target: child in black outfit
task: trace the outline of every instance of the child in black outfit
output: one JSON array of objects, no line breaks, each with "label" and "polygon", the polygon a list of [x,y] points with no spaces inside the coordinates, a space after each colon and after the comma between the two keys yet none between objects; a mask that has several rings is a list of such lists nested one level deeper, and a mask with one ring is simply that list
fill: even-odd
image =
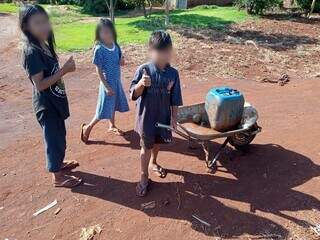
[{"label": "child in black outfit", "polygon": [[33,86],[33,108],[37,119],[43,131],[44,139],[46,150],[47,170],[53,174],[53,184],[57,187],[74,187],[80,184],[82,180],[74,176],[67,175],[63,170],[74,168],[79,165],[76,161],[70,162],[63,162],[65,156],[66,142],[66,134],[65,121],[69,116],[69,110],[67,98],[62,77],[68,73],[75,71],[75,63],[72,57],[60,68],[55,49],[54,35],[51,26],[48,15],[44,9],[39,5],[31,5],[29,4],[22,7],[19,16],[19,21],[21,30],[24,36],[23,65]]}]

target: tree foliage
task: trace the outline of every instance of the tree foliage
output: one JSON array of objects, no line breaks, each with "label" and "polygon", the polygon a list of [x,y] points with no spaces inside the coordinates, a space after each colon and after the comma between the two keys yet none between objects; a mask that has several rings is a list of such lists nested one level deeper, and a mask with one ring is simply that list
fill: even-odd
[{"label": "tree foliage", "polygon": [[255,14],[262,15],[265,11],[278,6],[280,5],[282,1],[280,0],[235,0],[235,5],[239,7],[239,8],[243,8],[246,9],[249,14]]},{"label": "tree foliage", "polygon": [[[38,0],[38,3],[43,4],[55,4],[60,5],[69,4],[82,6],[84,12],[96,14],[105,14],[109,12],[108,5],[107,7],[106,1],[111,2],[108,0]],[[135,5],[134,0],[117,0],[116,9],[124,10],[131,9],[135,8]]]},{"label": "tree foliage", "polygon": [[[302,10],[306,12],[310,12],[312,4],[312,0],[296,0],[296,1],[298,5]],[[320,12],[320,0],[317,0],[315,1],[314,10],[312,11],[316,12]]]}]

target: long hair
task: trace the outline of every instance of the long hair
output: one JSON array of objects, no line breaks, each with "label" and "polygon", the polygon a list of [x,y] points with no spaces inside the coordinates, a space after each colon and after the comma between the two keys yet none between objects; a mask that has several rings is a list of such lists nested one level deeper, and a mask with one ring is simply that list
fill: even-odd
[{"label": "long hair", "polygon": [[114,40],[113,38],[115,44],[118,45],[117,40],[117,33],[114,25],[112,21],[106,18],[101,18],[98,24],[97,25],[95,33],[95,44],[101,42],[100,36],[100,32],[103,27],[105,27],[110,29],[113,35]]},{"label": "long hair", "polygon": [[[19,24],[20,28],[24,35],[26,44],[29,45],[33,44],[41,48],[40,42],[28,31],[28,24],[31,17],[36,14],[42,14],[46,16],[49,22],[49,17],[47,13],[44,8],[39,5],[25,4],[27,5],[23,5],[20,9],[19,16]],[[52,30],[51,31],[47,40],[47,43],[50,51],[53,57],[58,58],[56,53],[55,48],[56,47],[54,34]]]}]

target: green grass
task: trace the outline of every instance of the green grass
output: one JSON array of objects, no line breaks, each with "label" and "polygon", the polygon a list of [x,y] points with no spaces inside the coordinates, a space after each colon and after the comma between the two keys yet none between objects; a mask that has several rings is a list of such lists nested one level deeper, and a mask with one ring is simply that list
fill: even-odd
[{"label": "green grass", "polygon": [[[94,22],[87,23],[83,23],[73,22],[75,23],[65,24],[55,26],[55,33],[57,41],[57,45],[60,50],[65,51],[77,51],[81,50],[88,49],[93,46],[96,23]],[[132,44],[145,44],[150,34],[150,30],[145,30],[141,28],[134,26],[133,22],[143,20],[143,17],[137,17],[133,18],[117,18],[116,23],[117,32],[118,36],[118,40],[121,45]]]},{"label": "green grass", "polygon": [[[246,20],[249,17],[245,11],[240,11],[233,7],[202,6],[200,6],[195,8],[181,11],[181,10],[172,11],[170,15],[170,20],[171,28],[184,27],[196,29],[217,29],[225,27],[233,23],[238,23]],[[153,14],[150,18],[133,22],[137,27],[146,28],[152,30],[155,28],[164,28],[164,17],[163,13]]]},{"label": "green grass", "polygon": [[1,3],[0,6],[0,13],[16,13],[18,8],[15,4],[11,3]]},{"label": "green grass", "polygon": [[[60,51],[76,51],[87,50],[93,46],[95,26],[98,18],[81,13],[81,8],[76,6],[67,5],[59,6],[55,6],[43,5],[49,13],[53,24],[56,37],[57,46]],[[173,29],[178,28],[191,28],[196,30],[201,29],[222,29],[233,23],[237,23],[242,22],[249,18],[245,11],[239,11],[233,7],[202,6],[191,9],[170,11],[170,24],[169,28]],[[146,43],[149,35],[154,29],[165,29],[164,22],[164,12],[159,12],[146,19],[142,16],[136,17],[128,17],[122,14],[116,18],[116,26],[118,34],[119,43],[123,45],[130,44],[141,44]],[[0,4],[0,12],[13,13],[17,12],[17,7],[13,4]]]}]

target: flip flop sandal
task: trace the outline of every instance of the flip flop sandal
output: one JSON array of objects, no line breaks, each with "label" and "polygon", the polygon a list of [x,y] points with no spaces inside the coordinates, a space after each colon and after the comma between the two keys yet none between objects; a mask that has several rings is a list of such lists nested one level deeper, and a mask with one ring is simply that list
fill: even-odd
[{"label": "flip flop sandal", "polygon": [[158,165],[157,166],[152,168],[153,173],[155,173],[158,177],[163,178],[165,178],[167,175],[167,173],[165,169]]},{"label": "flip flop sandal", "polygon": [[148,192],[150,189],[150,180],[147,181],[147,182],[143,184],[140,182],[137,184],[136,189],[136,194],[138,197],[142,197],[146,196]]},{"label": "flip flop sandal", "polygon": [[69,178],[64,181],[60,183],[54,183],[55,188],[56,187],[73,188],[80,185],[82,183],[82,179],[81,178],[73,177],[75,176],[70,176]]},{"label": "flip flop sandal", "polygon": [[77,161],[73,160],[71,161],[66,161],[62,163],[61,171],[62,170],[71,170],[79,166],[79,163]]},{"label": "flip flop sandal", "polygon": [[83,123],[81,126],[81,132],[80,137],[81,141],[85,143],[86,145],[88,143],[88,139],[89,137],[84,134],[84,126],[87,124]]},{"label": "flip flop sandal", "polygon": [[107,131],[113,133],[118,136],[123,136],[124,134],[124,132],[119,129],[115,128],[111,128],[113,129],[110,129]]}]

